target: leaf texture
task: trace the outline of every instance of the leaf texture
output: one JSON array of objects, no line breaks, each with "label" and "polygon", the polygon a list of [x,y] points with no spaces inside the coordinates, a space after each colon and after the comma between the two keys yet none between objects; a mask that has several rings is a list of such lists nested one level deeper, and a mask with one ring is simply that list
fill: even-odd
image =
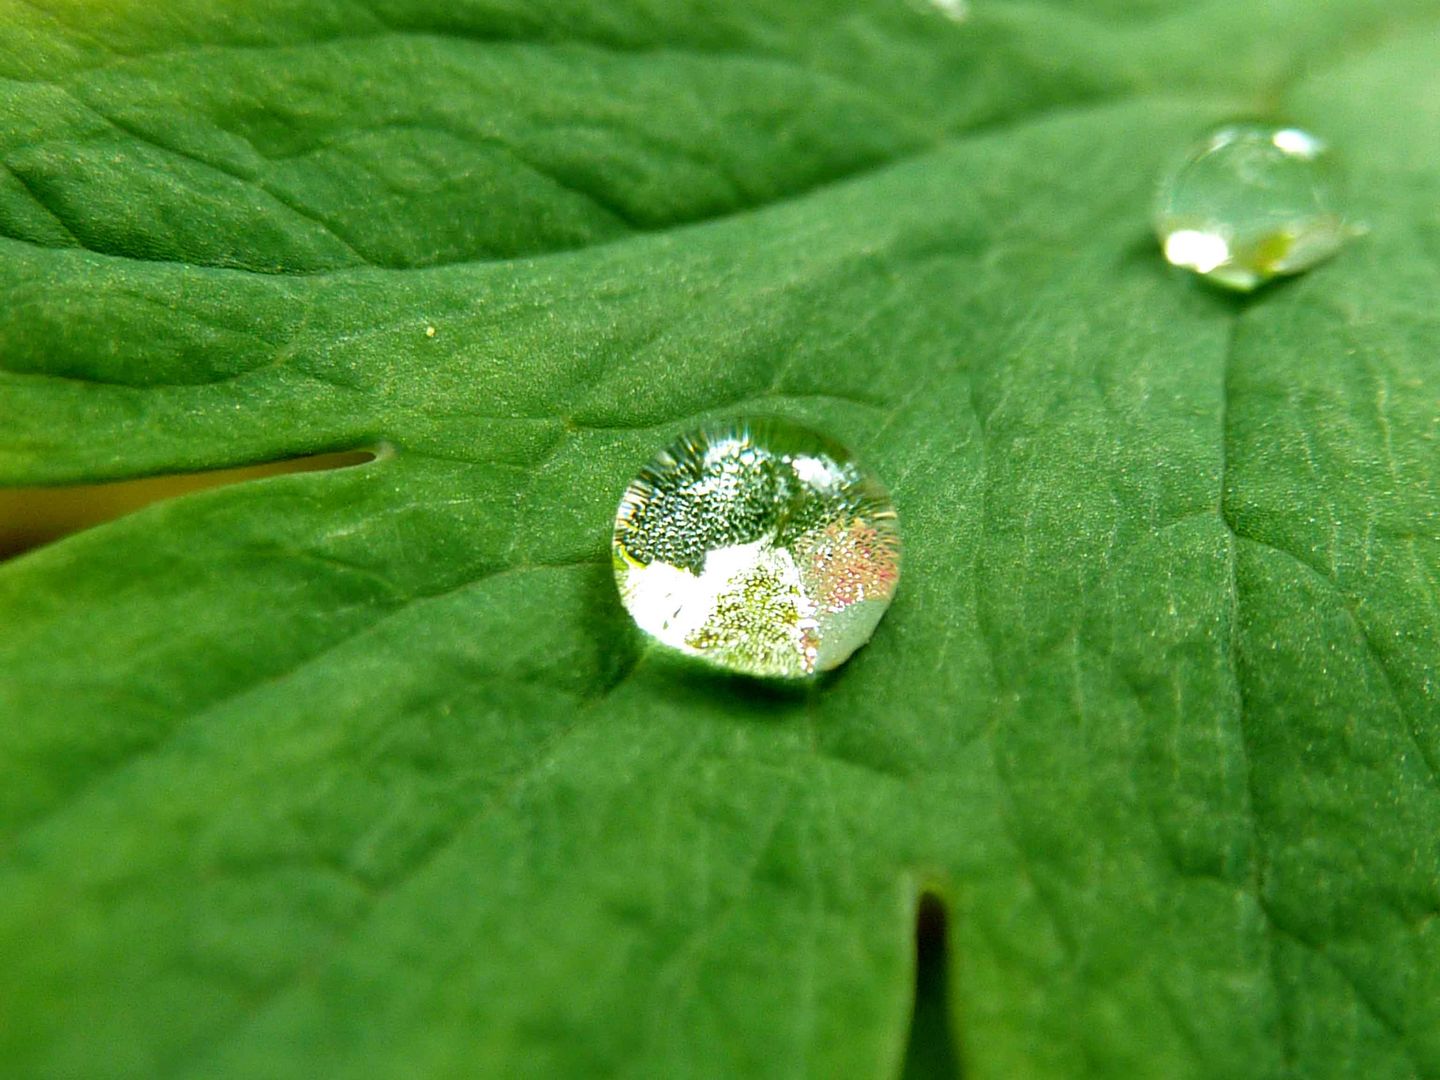
[{"label": "leaf texture", "polygon": [[[0,483],[19,486],[122,479],[374,446],[372,464],[236,485],[163,503],[0,567],[0,1058],[19,1077],[896,1076],[911,1007],[915,909],[926,891],[947,906],[951,1037],[966,1077],[1440,1078],[1440,322],[1439,7],[1434,2],[976,3],[966,18],[918,0],[556,3],[408,0],[0,0]],[[615,502],[637,468],[677,431],[735,413],[788,416],[850,443],[894,491],[907,541],[902,591],[874,640],[835,676],[794,694],[694,673],[638,642],[613,592],[606,548]],[[1295,121],[1326,135],[1344,156],[1366,237],[1313,273],[1238,302],[1171,275],[1145,221],[1154,176],[1198,131],[1239,114]]]}]

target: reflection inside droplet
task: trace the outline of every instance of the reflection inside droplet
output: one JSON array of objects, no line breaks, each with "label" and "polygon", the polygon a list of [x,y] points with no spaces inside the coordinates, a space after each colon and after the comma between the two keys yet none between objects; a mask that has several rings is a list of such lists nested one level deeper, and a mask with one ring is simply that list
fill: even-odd
[{"label": "reflection inside droplet", "polygon": [[617,582],[625,607],[644,631],[667,646],[733,671],[760,676],[803,677],[838,666],[869,638],[890,602],[898,580],[900,544],[894,508],[887,493],[842,447],[808,430],[780,421],[742,421],[705,428],[681,439],[658,455],[629,486],[617,513],[612,548]]}]

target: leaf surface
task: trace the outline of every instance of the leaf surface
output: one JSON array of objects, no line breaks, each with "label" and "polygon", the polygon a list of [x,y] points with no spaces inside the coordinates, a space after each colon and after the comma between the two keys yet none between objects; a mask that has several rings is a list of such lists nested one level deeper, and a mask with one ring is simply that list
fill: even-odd
[{"label": "leaf surface", "polygon": [[[1432,303],[1440,284],[1440,7],[1432,2],[980,3],[967,13],[905,0],[679,3],[0,0],[0,484],[44,485],[226,467],[331,450],[378,447],[370,465],[251,482],[166,502],[0,567],[0,1058],[21,1076],[896,1076],[910,1011],[918,897],[933,892],[947,908],[951,1038],[966,1077],[1440,1077],[1440,320]],[[616,500],[636,469],[679,430],[734,413],[789,416],[850,443],[895,493],[907,542],[902,592],[871,643],[834,676],[795,694],[694,673],[637,642],[613,592],[606,543]],[[1236,302],[1170,274],[1145,224],[1153,177],[1196,133],[1239,114],[1301,122],[1342,150],[1368,236],[1308,276]]]}]

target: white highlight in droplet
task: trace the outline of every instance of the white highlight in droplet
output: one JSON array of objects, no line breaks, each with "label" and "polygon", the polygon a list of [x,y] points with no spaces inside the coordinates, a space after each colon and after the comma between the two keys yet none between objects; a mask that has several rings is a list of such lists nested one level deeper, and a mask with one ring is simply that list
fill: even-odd
[{"label": "white highlight in droplet", "polygon": [[1310,160],[1317,158],[1324,151],[1324,145],[1320,140],[1306,132],[1291,127],[1274,132],[1271,140],[1274,146],[1288,154]]},{"label": "white highlight in droplet", "polygon": [[1216,234],[1190,230],[1179,230],[1166,237],[1164,251],[1167,261],[1173,265],[1190,269],[1202,274],[1209,273],[1226,262],[1229,257],[1229,248],[1225,240]]},{"label": "white highlight in droplet", "polygon": [[842,478],[836,475],[828,463],[816,457],[796,456],[790,463],[792,469],[801,482],[815,488],[828,491],[836,489],[842,482]]}]

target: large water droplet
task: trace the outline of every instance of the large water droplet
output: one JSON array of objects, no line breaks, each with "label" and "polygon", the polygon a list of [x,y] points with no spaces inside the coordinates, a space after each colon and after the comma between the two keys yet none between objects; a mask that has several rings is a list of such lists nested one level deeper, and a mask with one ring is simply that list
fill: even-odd
[{"label": "large water droplet", "polygon": [[757,420],[710,426],[681,438],[651,461],[630,485],[617,512],[612,548],[616,578],[623,602],[640,627],[663,644],[731,671],[758,676],[803,677],[838,666],[867,641],[891,601],[899,575],[900,543],[895,508],[884,488],[842,447],[819,435],[783,421]]},{"label": "large water droplet", "polygon": [[1302,272],[1334,254],[1353,233],[1339,205],[1336,180],[1322,141],[1299,129],[1244,124],[1225,126],[1194,147],[1160,187],[1154,221],[1167,260],[1232,289],[1249,292],[1275,276]]}]

